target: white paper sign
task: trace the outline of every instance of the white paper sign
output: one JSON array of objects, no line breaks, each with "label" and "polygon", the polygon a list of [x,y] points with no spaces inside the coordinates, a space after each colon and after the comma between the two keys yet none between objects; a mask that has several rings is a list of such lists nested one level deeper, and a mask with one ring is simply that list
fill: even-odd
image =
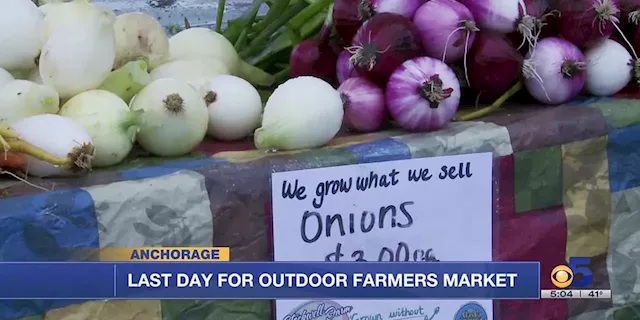
[{"label": "white paper sign", "polygon": [[[373,163],[274,173],[272,179],[274,257],[275,261],[434,261],[492,261],[492,153],[462,155]],[[408,320],[451,320],[467,301],[457,300],[438,301],[434,300],[351,300],[319,301],[277,300],[276,305],[276,320]],[[493,319],[492,301],[475,301],[484,308],[489,319]]]}]

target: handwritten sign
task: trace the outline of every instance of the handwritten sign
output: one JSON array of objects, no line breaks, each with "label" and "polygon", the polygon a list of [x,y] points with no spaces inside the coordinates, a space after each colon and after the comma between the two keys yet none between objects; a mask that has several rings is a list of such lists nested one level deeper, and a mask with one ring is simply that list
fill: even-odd
[{"label": "handwritten sign", "polygon": [[[274,173],[272,179],[274,260],[281,261],[415,261],[428,263],[432,261],[492,261],[492,153],[462,155],[373,163]],[[413,319],[452,319],[467,301],[379,301],[347,300],[303,303],[299,301],[277,300],[276,305],[276,320],[295,320],[298,315],[315,313],[318,319],[352,320]],[[476,301],[487,313],[488,319],[492,319],[492,301]],[[340,315],[327,309],[330,302],[334,309],[343,311]]]}]

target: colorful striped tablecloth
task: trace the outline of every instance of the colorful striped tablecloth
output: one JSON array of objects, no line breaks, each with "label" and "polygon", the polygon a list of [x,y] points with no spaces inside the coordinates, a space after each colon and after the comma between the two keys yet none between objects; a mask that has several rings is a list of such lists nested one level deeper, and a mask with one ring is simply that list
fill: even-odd
[{"label": "colorful striped tablecloth", "polygon": [[[72,253],[74,248],[157,246],[230,246],[232,261],[271,260],[267,222],[271,172],[278,171],[478,152],[494,152],[495,168],[494,256],[499,260],[541,261],[543,276],[571,256],[592,256],[593,288],[612,290],[612,300],[496,301],[497,320],[632,320],[640,318],[640,100],[609,99],[588,99],[557,107],[520,107],[476,122],[454,123],[440,132],[412,134],[396,131],[336,138],[328,147],[300,152],[268,153],[251,150],[251,142],[233,143],[204,142],[197,154],[181,159],[153,159],[139,154],[119,168],[93,172],[87,177],[30,181],[52,191],[45,192],[13,180],[0,180],[0,259],[5,261],[78,259]],[[271,314],[269,301],[0,301],[0,319],[95,320],[268,320]],[[551,288],[550,278],[542,277],[542,287]]]}]

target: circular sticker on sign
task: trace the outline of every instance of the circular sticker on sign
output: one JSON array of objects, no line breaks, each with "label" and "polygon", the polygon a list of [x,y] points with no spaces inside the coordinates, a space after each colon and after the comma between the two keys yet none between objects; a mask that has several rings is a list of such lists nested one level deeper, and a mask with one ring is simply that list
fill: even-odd
[{"label": "circular sticker on sign", "polygon": [[353,310],[353,306],[342,306],[336,302],[331,300],[311,300],[313,301],[308,301],[302,304],[290,312],[283,320],[296,320],[300,319],[311,320],[317,319],[318,320],[349,320],[349,313]]},{"label": "circular sticker on sign", "polygon": [[475,302],[469,302],[461,307],[454,317],[454,320],[488,320],[487,314],[484,308],[479,304]]}]

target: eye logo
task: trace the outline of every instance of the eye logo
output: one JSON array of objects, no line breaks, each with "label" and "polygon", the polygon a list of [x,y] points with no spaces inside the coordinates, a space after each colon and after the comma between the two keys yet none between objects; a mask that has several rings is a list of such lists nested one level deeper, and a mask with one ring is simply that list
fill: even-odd
[{"label": "eye logo", "polygon": [[572,270],[567,266],[563,265],[559,265],[554,268],[551,273],[551,278],[552,284],[558,288],[565,288],[569,287],[572,283],[574,279],[574,275]]}]

